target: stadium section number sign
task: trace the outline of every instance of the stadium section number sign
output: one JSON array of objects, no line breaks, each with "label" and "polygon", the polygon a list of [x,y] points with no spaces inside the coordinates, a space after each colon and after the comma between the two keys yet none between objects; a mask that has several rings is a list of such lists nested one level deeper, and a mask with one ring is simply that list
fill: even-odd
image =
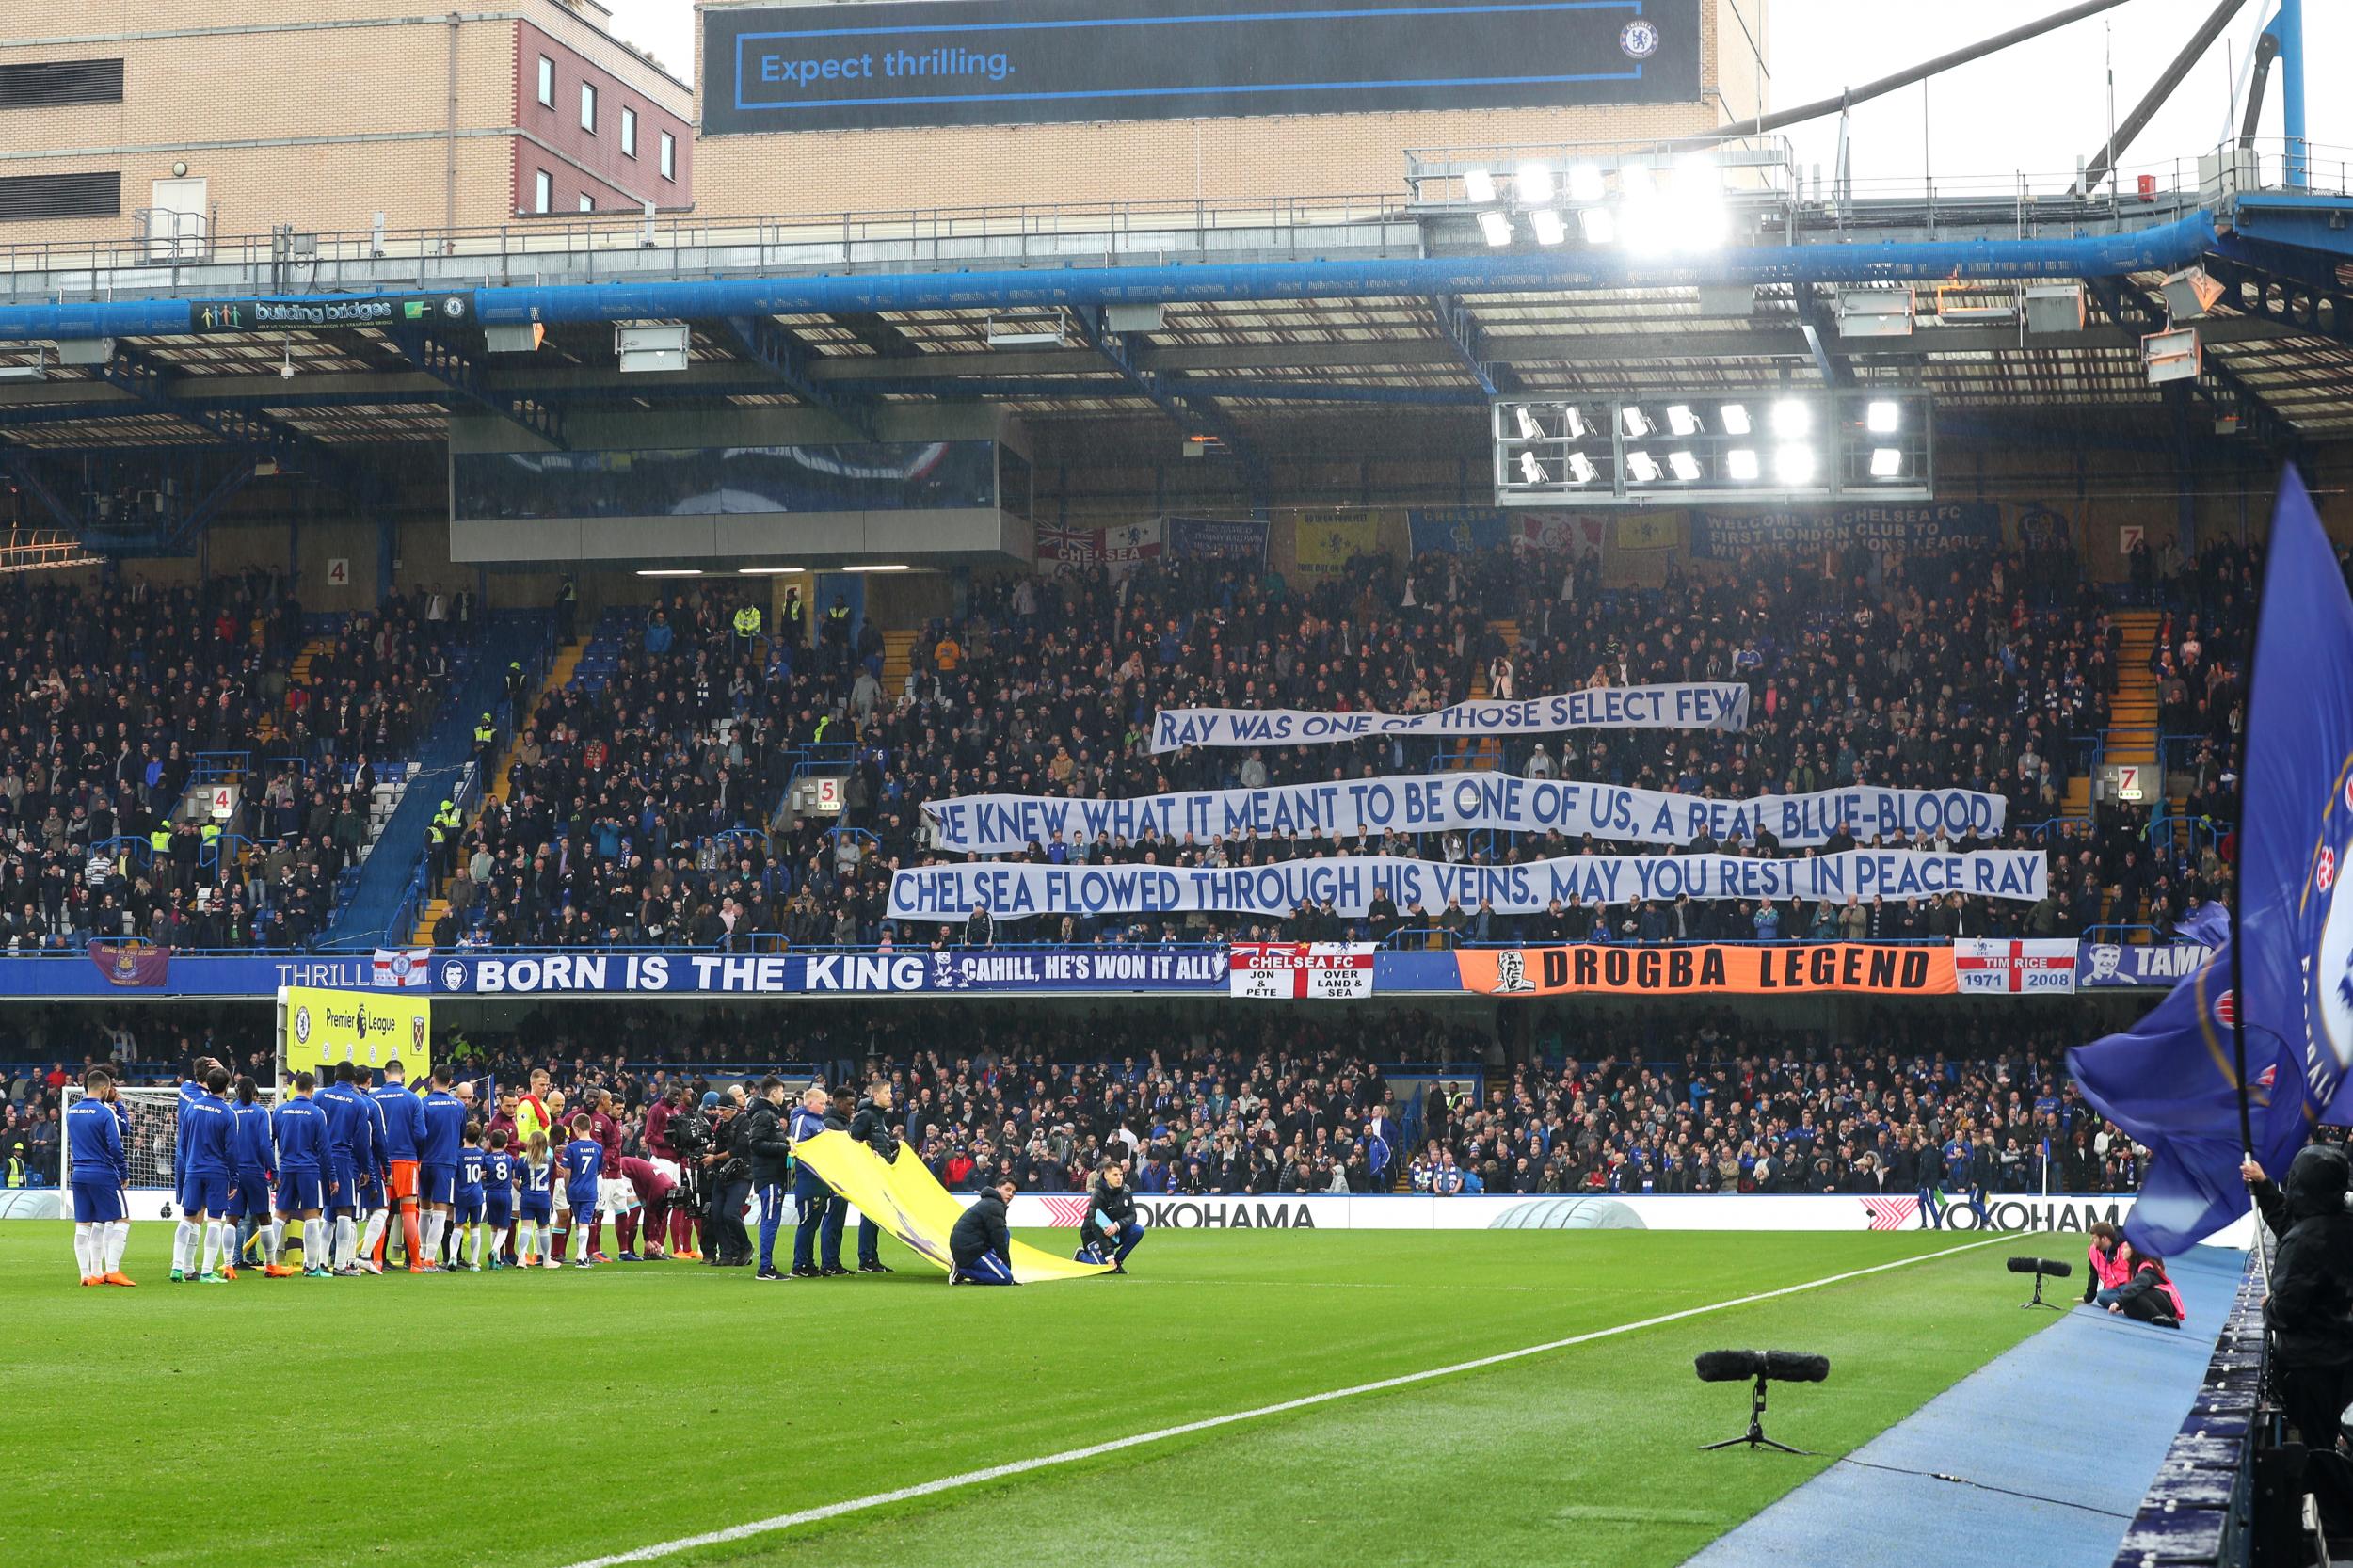
[{"label": "stadium section number sign", "polygon": [[1699,99],[1701,41],[1698,0],[1477,0],[1443,5],[1406,0],[909,0],[885,8],[809,5],[705,12],[703,134],[1428,109],[1689,102]]},{"label": "stadium section number sign", "polygon": [[325,1064],[350,1061],[376,1067],[397,1056],[413,1082],[430,1073],[430,998],[424,994],[390,994],[289,986],[280,991],[283,1057],[288,1070],[315,1069]]}]

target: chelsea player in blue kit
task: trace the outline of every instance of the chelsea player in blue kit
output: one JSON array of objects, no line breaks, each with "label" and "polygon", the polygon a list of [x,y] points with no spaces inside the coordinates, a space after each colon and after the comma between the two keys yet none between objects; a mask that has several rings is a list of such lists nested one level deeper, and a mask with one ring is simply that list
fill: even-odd
[{"label": "chelsea player in blue kit", "polygon": [[93,1068],[85,1074],[87,1096],[65,1113],[65,1131],[69,1153],[75,1250],[83,1285],[134,1285],[119,1267],[130,1229],[122,1199],[128,1174],[118,1116],[108,1096],[113,1078],[104,1068]]},{"label": "chelsea player in blue kit", "polygon": [[561,1162],[569,1204],[575,1218],[569,1239],[576,1267],[583,1269],[594,1267],[585,1256],[589,1227],[581,1217],[594,1213],[598,1199],[604,1146],[592,1136],[592,1120],[586,1112],[575,1114],[571,1124],[572,1139],[563,1148]]},{"label": "chelsea player in blue kit", "polygon": [[234,1222],[230,1267],[223,1272],[232,1277],[235,1263],[258,1261],[248,1252],[271,1223],[273,1144],[268,1110],[258,1101],[258,1087],[249,1076],[240,1075],[234,1080],[235,1099],[231,1103],[232,1177],[228,1218]]},{"label": "chelsea player in blue kit", "polygon": [[278,1104],[270,1118],[277,1146],[278,1178],[275,1220],[268,1247],[268,1277],[283,1277],[291,1272],[282,1263],[288,1224],[300,1219],[305,1278],[328,1276],[328,1224],[324,1219],[326,1172],[331,1160],[328,1117],[312,1096],[316,1082],[310,1072],[298,1072],[292,1080],[293,1096]]},{"label": "chelsea player in blue kit", "polygon": [[[171,1277],[176,1283],[193,1278],[206,1284],[228,1283],[216,1268],[221,1255],[232,1157],[232,1113],[221,1096],[231,1081],[227,1070],[216,1064],[207,1073],[200,1096],[182,1104],[177,1158],[183,1171],[179,1198],[183,1213],[176,1235]],[[201,1269],[197,1268],[200,1243]]]},{"label": "chelsea player in blue kit", "polygon": [[435,1066],[429,1090],[421,1102],[425,1133],[419,1143],[419,1198],[424,1209],[423,1230],[424,1259],[411,1263],[411,1272],[440,1272],[439,1260],[455,1200],[463,1133],[468,1118],[465,1105],[451,1093],[451,1076],[447,1066]]}]

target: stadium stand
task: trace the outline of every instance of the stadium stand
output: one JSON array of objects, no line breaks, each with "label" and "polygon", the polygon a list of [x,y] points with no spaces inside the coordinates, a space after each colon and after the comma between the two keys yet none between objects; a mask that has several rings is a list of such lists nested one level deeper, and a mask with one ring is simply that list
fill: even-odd
[{"label": "stadium stand", "polygon": [[[947,1184],[967,1190],[1004,1169],[1027,1191],[1075,1191],[1112,1142],[1132,1144],[1142,1192],[1833,1192],[1909,1196],[1932,1184],[2000,1193],[2130,1192],[2141,1177],[2137,1152],[2084,1104],[2063,1071],[2062,1051],[2079,1036],[2059,1011],[2011,1012],[1998,1030],[1976,1018],[1871,1017],[1853,1032],[1772,1028],[1721,1009],[1649,1018],[1548,1016],[1535,1026],[1536,1060],[1511,1066],[1482,1027],[1429,1012],[1388,1010],[1374,1017],[1225,1019],[1173,1049],[1160,1013],[1112,1009],[1063,1019],[913,1002],[837,1029],[749,1016],[709,1026],[652,1062],[588,1052],[575,1022],[554,1016],[454,1048],[465,1074],[514,1085],[541,1066],[568,1092],[604,1085],[636,1116],[675,1078],[704,1087],[747,1077],[741,1064],[798,1062],[794,1075],[848,1083],[880,1071],[901,1085],[906,1135]],[[13,1082],[0,1141],[52,1123],[65,1064],[25,1063],[3,1069]],[[241,1054],[240,1067],[266,1066],[266,1048],[223,1049],[229,1034],[158,1041],[178,1059],[154,1063],[163,1082],[201,1054]],[[98,1061],[125,1048],[112,1032],[87,1054]],[[653,1023],[649,1014],[616,1022],[623,1037]]]},{"label": "stadium stand", "polygon": [[0,872],[0,941],[12,954],[77,948],[95,936],[139,936],[184,949],[301,948],[315,939],[396,808],[410,775],[406,758],[470,649],[431,594],[394,599],[376,614],[313,619],[266,574],[248,573],[184,590],[118,581],[72,588],[19,578],[0,599],[0,658],[9,670],[0,760],[0,830],[8,851]]},{"label": "stadium stand", "polygon": [[[1973,787],[2008,798],[2009,843],[2044,845],[2054,856],[2053,897],[2039,906],[1964,898],[1855,907],[1691,904],[1567,908],[1511,920],[1459,908],[1379,911],[1359,924],[1304,909],[1278,934],[1444,944],[1532,937],[1658,940],[2073,934],[2107,924],[2161,935],[2217,892],[2230,800],[2221,780],[2244,613],[2245,552],[2217,552],[2142,588],[2158,601],[2169,659],[2189,646],[2206,698],[2177,717],[2207,725],[2199,748],[2181,751],[2189,786],[2160,808],[2089,809],[2089,785],[2109,733],[2124,631],[2065,550],[1750,552],[1725,571],[1672,571],[1660,589],[1604,590],[1591,570],[1499,552],[1357,561],[1347,576],[1297,593],[1280,580],[1194,562],[974,587],[971,612],[916,633],[897,693],[883,692],[883,636],[866,622],[855,649],[746,641],[731,632],[721,595],[694,592],[603,614],[570,680],[543,696],[422,937],[437,945],[775,949],[955,942],[959,931],[885,919],[888,870],[928,860],[925,801],[982,792],[1113,796],[1471,765],[1732,797],[1853,782]],[[1522,749],[1401,742],[1152,757],[1144,731],[1155,709],[1198,703],[1429,711],[1483,691],[1500,660],[1523,694],[1648,681],[1746,679],[1754,693],[1751,729],[1706,748],[1669,732],[1575,732]],[[1032,844],[1028,860],[1238,866],[1343,850],[1329,840],[1157,840]],[[1278,935],[1269,924],[1198,914],[1180,919],[1120,918],[996,933],[1000,940],[1216,940]],[[1559,837],[1450,834],[1346,846],[1490,863],[1617,848]],[[788,785],[812,764],[844,771],[846,808],[838,822],[790,816]],[[1691,845],[1764,855],[1776,844]]]}]

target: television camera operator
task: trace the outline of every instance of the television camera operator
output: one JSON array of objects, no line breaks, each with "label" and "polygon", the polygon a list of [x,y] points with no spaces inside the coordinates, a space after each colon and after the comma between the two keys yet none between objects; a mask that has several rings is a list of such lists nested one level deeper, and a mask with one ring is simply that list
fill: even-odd
[{"label": "television camera operator", "polygon": [[[680,1191],[676,1199],[678,1212],[687,1217],[688,1225],[701,1227],[705,1243],[715,1254],[715,1234],[708,1224],[712,1181],[703,1158],[712,1152],[713,1129],[712,1120],[720,1097],[714,1093],[705,1093],[698,1102],[687,1096],[672,1107],[664,1128],[664,1137],[677,1170]],[[690,1254],[699,1254],[705,1249],[693,1246],[695,1235],[691,1227],[682,1238]]]}]

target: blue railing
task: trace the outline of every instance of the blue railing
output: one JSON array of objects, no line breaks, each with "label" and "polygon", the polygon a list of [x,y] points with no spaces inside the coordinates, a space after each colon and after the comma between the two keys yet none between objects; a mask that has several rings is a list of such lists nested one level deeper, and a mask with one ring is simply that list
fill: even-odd
[{"label": "blue railing", "polygon": [[189,781],[193,786],[224,782],[243,777],[250,768],[250,752],[242,750],[197,751],[193,756]]}]

